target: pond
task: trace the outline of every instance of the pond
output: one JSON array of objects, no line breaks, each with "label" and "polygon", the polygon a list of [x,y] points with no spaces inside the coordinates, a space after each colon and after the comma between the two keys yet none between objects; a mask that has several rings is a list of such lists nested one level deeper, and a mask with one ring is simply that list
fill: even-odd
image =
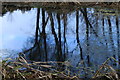
[{"label": "pond", "polygon": [[[52,7],[54,6],[49,5],[45,7],[38,4],[34,7],[28,6],[20,6],[12,4],[10,5],[3,5],[3,16],[0,17],[0,24],[2,24],[2,43],[2,47],[0,51],[0,55],[2,59],[9,58],[18,57],[16,56],[25,54],[25,58],[29,60],[36,61],[67,61],[74,67],[82,66],[87,67],[91,66],[90,67],[95,69],[100,65],[106,60],[111,57],[113,57],[118,61],[120,62],[120,10],[117,8],[105,8],[98,6],[94,7],[88,6],[79,6],[73,5],[76,7],[72,7],[73,4],[66,5],[63,7],[58,6]],[[119,64],[112,60],[108,63],[116,68],[120,68]],[[23,54],[18,54],[21,52]]]}]

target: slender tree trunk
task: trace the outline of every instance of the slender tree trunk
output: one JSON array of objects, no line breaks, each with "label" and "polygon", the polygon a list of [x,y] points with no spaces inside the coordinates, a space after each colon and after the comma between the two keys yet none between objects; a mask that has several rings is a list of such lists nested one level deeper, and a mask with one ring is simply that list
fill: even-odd
[{"label": "slender tree trunk", "polygon": [[[29,56],[31,60],[35,60],[35,58],[33,56],[32,50],[36,47],[40,54],[40,59],[41,61],[41,56],[39,43],[39,37],[38,39],[39,35],[38,37],[39,33],[39,24],[40,12],[40,8],[37,8],[37,14],[36,18],[37,16],[36,25],[35,38],[35,42],[33,47],[30,49],[29,48],[30,52]],[[38,54],[33,54],[36,55]]]},{"label": "slender tree trunk", "polygon": [[86,8],[82,8],[84,9],[80,9],[83,14],[85,21],[86,23],[87,21],[87,23],[93,31],[93,32],[97,38],[98,36],[98,35],[96,31],[95,31],[93,27],[89,21],[87,16],[87,12]]},{"label": "slender tree trunk", "polygon": [[39,24],[40,12],[40,8],[38,8],[37,11],[37,16],[36,27],[35,40],[35,46],[38,42],[38,38],[39,30]]},{"label": "slender tree trunk", "polygon": [[64,27],[64,35],[63,33],[64,41],[64,61],[66,58],[66,33],[67,21],[67,14],[63,14]]},{"label": "slender tree trunk", "polygon": [[[99,39],[99,37],[97,33],[88,19],[87,14],[86,8],[82,8],[84,9],[80,9],[83,14],[83,16],[87,25],[90,26],[91,29],[96,37],[97,38]],[[104,44],[100,41],[98,41],[102,44]]]},{"label": "slender tree trunk", "polygon": [[45,57],[45,61],[47,61],[48,57],[47,48],[46,35],[45,29],[46,25],[45,20],[45,12],[43,8],[42,11],[42,36],[44,40],[44,45]]},{"label": "slender tree trunk", "polygon": [[98,34],[99,34],[99,30],[98,21],[98,15],[96,15],[95,18],[96,22],[95,20],[95,30],[97,33]]},{"label": "slender tree trunk", "polygon": [[[89,42],[89,25],[90,25],[92,29],[92,26],[89,22],[88,18],[87,17],[87,11],[85,7],[83,12],[83,10],[80,11],[84,14],[83,15],[85,20],[86,26],[86,36],[87,44],[86,42],[87,46],[87,58],[88,66],[90,64],[90,60],[89,51],[89,45],[90,47]],[[98,37],[97,32],[96,34],[95,30],[93,30],[97,37]]]},{"label": "slender tree trunk", "polygon": [[58,31],[59,43],[59,47],[58,45],[59,49],[59,51],[58,55],[59,53],[58,57],[62,57],[60,58],[61,60],[59,61],[63,61],[62,51],[61,38],[61,24],[60,19],[60,15],[61,14],[57,13],[57,17],[58,27]]},{"label": "slender tree trunk", "polygon": [[112,50],[113,48],[113,54],[115,52],[114,45],[113,37],[112,32],[112,27],[111,22],[109,16],[108,18],[107,21],[108,19],[109,31],[110,39]]},{"label": "slender tree trunk", "polygon": [[83,57],[82,48],[80,44],[79,35],[79,11],[76,11],[76,37],[77,43],[79,47],[80,55],[81,60],[83,60]]},{"label": "slender tree trunk", "polygon": [[106,48],[108,46],[105,33],[105,28],[104,23],[105,25],[104,20],[104,16],[102,19],[102,24],[103,36],[105,40]]},{"label": "slender tree trunk", "polygon": [[[107,20],[108,20],[109,29],[109,33],[111,46],[113,57],[116,58],[115,54],[116,56],[115,52],[116,53],[115,51],[113,38],[112,31],[112,27],[110,18],[108,16]],[[114,65],[116,65],[115,63]]]},{"label": "slender tree trunk", "polygon": [[117,53],[117,57],[120,64],[120,54],[119,56],[120,52],[120,35],[119,37],[120,33],[119,29],[120,31],[119,27],[118,16],[116,16],[116,23],[117,35],[117,43],[118,47],[117,45],[118,48]]},{"label": "slender tree trunk", "polygon": [[[52,15],[52,13],[48,13],[50,18],[51,24],[51,30],[55,40],[57,51],[58,54],[59,52],[58,53],[59,50],[59,44],[57,43],[59,43],[56,32],[55,33],[54,25],[54,21]],[[57,56],[58,61],[60,61],[60,57]]]}]

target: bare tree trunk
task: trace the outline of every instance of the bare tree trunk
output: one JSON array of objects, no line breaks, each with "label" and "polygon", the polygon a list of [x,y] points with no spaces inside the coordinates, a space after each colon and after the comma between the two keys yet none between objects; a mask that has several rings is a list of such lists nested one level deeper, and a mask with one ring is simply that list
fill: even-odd
[{"label": "bare tree trunk", "polygon": [[[112,31],[112,27],[110,18],[108,16],[107,21],[108,19],[109,31],[110,40],[112,52],[114,59],[116,57],[114,53],[115,53],[114,43],[113,38]],[[115,63],[114,65],[116,65]]]},{"label": "bare tree trunk", "polygon": [[107,18],[109,27],[109,32],[111,44],[112,50],[113,48],[113,54],[115,52],[114,45],[114,43],[112,33],[112,28],[110,18],[108,16],[108,20]]},{"label": "bare tree trunk", "polygon": [[118,16],[116,16],[116,23],[117,35],[117,46],[118,44],[117,48],[118,46],[117,55],[118,60],[120,63],[120,54],[119,56],[120,52],[120,38],[119,34],[120,36],[119,27]]},{"label": "bare tree trunk", "polygon": [[98,21],[98,15],[99,17],[98,13],[95,17],[95,21],[96,19],[95,24],[95,29],[98,35],[99,33],[98,34],[99,30]]},{"label": "bare tree trunk", "polygon": [[[59,52],[59,44],[57,43],[59,43],[56,32],[55,33],[54,25],[54,21],[52,15],[52,13],[48,13],[50,18],[51,23],[51,27],[52,33],[54,37],[56,45],[57,51],[57,55]],[[60,57],[57,56],[58,61],[60,61]]]},{"label": "bare tree trunk", "polygon": [[66,34],[67,22],[67,14],[63,14],[64,27],[64,35],[63,33],[64,41],[64,59],[66,59]]},{"label": "bare tree trunk", "polygon": [[77,43],[79,47],[80,55],[80,59],[83,60],[83,57],[82,48],[80,44],[79,35],[79,11],[76,11],[76,37]]},{"label": "bare tree trunk", "polygon": [[85,23],[86,21],[89,27],[90,25],[90,27],[93,31],[93,32],[97,38],[98,36],[98,35],[96,31],[95,31],[93,27],[89,21],[87,16],[87,12],[86,8],[82,8],[84,9],[80,9],[83,14],[85,21]]},{"label": "bare tree trunk", "polygon": [[[89,24],[91,27],[92,28],[91,24],[90,24],[88,19],[87,16],[87,11],[85,7],[83,12],[83,10],[80,11],[84,14],[83,15],[85,20],[86,26],[86,36],[87,44],[86,42],[87,46],[87,58],[88,66],[90,64],[90,60],[89,51],[89,45],[90,47],[89,42]],[[96,30],[93,30],[97,37],[98,37],[98,36],[95,31]]]},{"label": "bare tree trunk", "polygon": [[60,15],[61,14],[57,13],[57,17],[58,27],[58,31],[59,43],[59,47],[58,45],[59,49],[59,52],[58,55],[59,53],[58,57],[61,57],[61,61],[63,61],[62,51],[61,38],[61,24],[60,19]]},{"label": "bare tree trunk", "polygon": [[[85,20],[85,22],[86,22],[88,26],[90,26],[91,29],[96,37],[97,38],[99,39],[99,37],[97,33],[90,22],[89,21],[87,15],[87,13],[86,8],[81,9],[80,10],[83,14],[83,16]],[[102,44],[104,44],[100,41],[98,41]]]},{"label": "bare tree trunk", "polygon": [[40,8],[38,8],[37,11],[37,16],[36,27],[35,40],[35,46],[38,42],[38,38],[39,30],[39,24],[40,12]]},{"label": "bare tree trunk", "polygon": [[45,29],[46,25],[45,20],[45,12],[43,8],[42,11],[42,34],[44,41],[44,45],[45,57],[45,61],[47,61],[48,57],[47,48],[46,35]]},{"label": "bare tree trunk", "polygon": [[37,8],[37,12],[36,19],[37,17],[36,22],[36,27],[35,31],[36,29],[35,34],[35,38],[33,47],[32,47],[29,49],[22,52],[25,53],[29,52],[30,53],[29,56],[31,60],[32,57],[31,53],[32,51],[36,46],[37,44],[38,46],[39,41],[38,37],[40,36],[38,36],[40,31],[39,28],[39,24],[40,12],[40,8]]},{"label": "bare tree trunk", "polygon": [[104,20],[104,16],[102,19],[102,24],[103,36],[105,40],[106,48],[108,46],[105,33],[105,28],[104,23],[105,25]]},{"label": "bare tree trunk", "polygon": [[30,49],[26,51],[28,52],[29,51],[30,52],[29,57],[30,59],[35,60],[35,57],[32,55],[38,55],[36,54],[31,53],[34,48],[36,47],[38,51],[40,54],[40,59],[41,61],[41,56],[40,49],[39,40],[38,36],[39,38],[38,34],[39,36],[39,24],[40,12],[40,8],[37,8],[37,14],[36,18],[37,16],[36,25],[35,38],[35,42],[33,47]]}]

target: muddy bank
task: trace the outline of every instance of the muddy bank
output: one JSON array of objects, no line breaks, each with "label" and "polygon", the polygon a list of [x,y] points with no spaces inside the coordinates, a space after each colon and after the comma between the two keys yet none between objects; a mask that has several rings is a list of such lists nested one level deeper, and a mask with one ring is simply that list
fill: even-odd
[{"label": "muddy bank", "polygon": [[[14,2],[10,2],[8,3],[2,3],[2,7],[3,5],[2,10],[2,14],[4,14],[9,11],[9,12],[13,12],[15,10],[19,9],[23,11],[23,12],[31,9],[32,8],[43,8],[47,10],[52,12],[66,13],[70,12],[69,13],[81,8],[82,6],[82,8],[87,7],[91,8],[89,7],[96,8],[102,8],[107,7],[105,8],[111,9],[120,10],[120,4],[119,6],[120,3],[117,3],[113,2],[115,3],[110,2],[112,3],[105,2],[107,3],[103,2],[97,2],[99,3],[94,2],[90,3],[82,2],[78,3],[72,2],[65,2],[67,3],[63,2],[64,3],[60,2],[54,3],[56,2],[52,3],[54,2],[43,2],[45,3],[40,2],[38,3],[28,2],[22,3],[24,2],[17,2],[19,3],[16,2],[12,3]],[[61,9],[63,10],[60,12],[59,11]]]}]

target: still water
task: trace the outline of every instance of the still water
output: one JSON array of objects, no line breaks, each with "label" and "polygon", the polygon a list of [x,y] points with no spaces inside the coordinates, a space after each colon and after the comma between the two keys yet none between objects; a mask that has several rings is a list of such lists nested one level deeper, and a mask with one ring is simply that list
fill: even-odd
[{"label": "still water", "polygon": [[[105,8],[97,8],[93,7],[91,8],[85,7],[83,8],[81,7],[79,8],[71,11],[63,8],[61,9],[55,9],[37,8],[32,8],[29,10],[22,10],[18,9],[11,12],[8,11],[0,17],[0,24],[2,24],[1,29],[2,27],[2,40],[0,43],[2,43],[2,47],[0,53],[0,57],[1,55],[2,59],[10,57],[14,57],[18,56],[18,53],[21,52],[25,54],[27,56],[25,56],[28,60],[41,61],[69,61],[73,66],[77,66],[83,61],[85,62],[84,66],[91,66],[93,67],[101,65],[106,59],[110,57],[114,57],[116,60],[120,61],[120,14],[119,10],[115,9]],[[115,67],[119,68],[118,64],[111,60],[110,65],[114,65]]]}]

